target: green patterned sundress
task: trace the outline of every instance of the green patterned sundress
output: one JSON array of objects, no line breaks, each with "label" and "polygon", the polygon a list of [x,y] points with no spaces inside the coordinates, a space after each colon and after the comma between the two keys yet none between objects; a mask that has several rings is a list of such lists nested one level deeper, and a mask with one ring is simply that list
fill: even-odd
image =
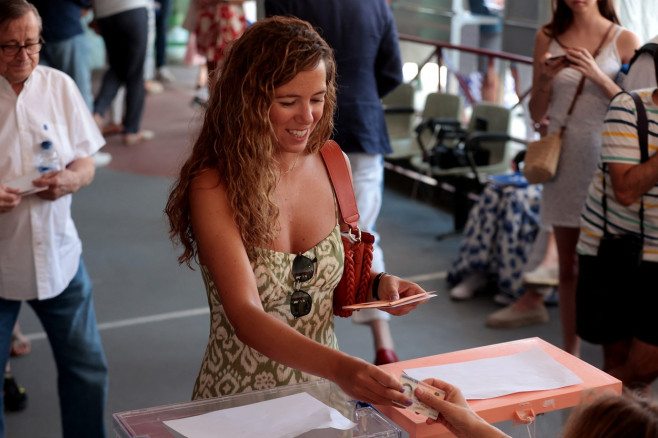
[{"label": "green patterned sundress", "polygon": [[[309,338],[334,349],[338,348],[334,331],[333,300],[333,291],[342,276],[344,259],[344,251],[340,236],[340,229],[338,224],[328,236],[303,254],[310,258],[317,257],[315,274],[309,281],[302,283],[301,288],[309,293],[313,300],[311,312],[305,316],[295,319],[290,312],[289,303],[293,290],[292,263],[297,254],[287,253],[258,248],[257,257],[252,264],[260,297],[265,311]],[[317,377],[283,365],[270,359],[239,340],[226,316],[215,286],[205,266],[200,266],[206,288],[211,314],[211,327],[208,345],[193,391],[193,399],[201,399],[228,395],[317,380]]]}]

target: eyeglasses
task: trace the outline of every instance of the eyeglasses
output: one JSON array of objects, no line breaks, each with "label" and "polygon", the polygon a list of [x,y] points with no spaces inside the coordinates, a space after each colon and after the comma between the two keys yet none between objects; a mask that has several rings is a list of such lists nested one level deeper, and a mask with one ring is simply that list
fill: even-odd
[{"label": "eyeglasses", "polygon": [[39,53],[43,46],[44,42],[42,39],[39,43],[35,43],[23,45],[17,45],[13,44],[9,45],[0,45],[3,55],[8,56],[15,56],[20,53],[21,49],[25,48],[27,55],[33,55]]},{"label": "eyeglasses", "polygon": [[292,262],[292,274],[294,281],[294,291],[290,298],[290,310],[293,317],[298,318],[306,315],[310,313],[312,305],[312,298],[308,292],[300,289],[300,283],[310,280],[314,274],[316,258],[311,259],[299,253]]}]

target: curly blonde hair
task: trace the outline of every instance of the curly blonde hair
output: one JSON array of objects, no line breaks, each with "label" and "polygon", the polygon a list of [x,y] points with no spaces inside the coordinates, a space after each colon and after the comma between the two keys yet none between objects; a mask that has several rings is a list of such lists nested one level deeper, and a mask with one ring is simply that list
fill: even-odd
[{"label": "curly blonde hair", "polygon": [[191,183],[201,172],[215,168],[227,191],[228,200],[234,213],[234,218],[250,258],[254,256],[254,248],[269,246],[274,240],[278,231],[277,221],[279,211],[274,198],[274,191],[280,176],[280,171],[273,156],[277,149],[277,141],[269,116],[274,97],[275,89],[289,82],[300,72],[313,70],[323,60],[326,71],[326,90],[323,115],[310,135],[305,154],[315,154],[329,138],[333,130],[333,115],[336,101],[335,78],[336,74],[333,51],[309,23],[295,18],[273,17],[257,22],[249,27],[230,49],[217,82],[211,87],[211,96],[202,127],[191,154],[181,169],[179,177],[172,187],[165,210],[169,220],[171,240],[183,244],[184,250],[177,260],[191,267],[191,261],[198,256],[197,244],[191,224],[189,194]]}]

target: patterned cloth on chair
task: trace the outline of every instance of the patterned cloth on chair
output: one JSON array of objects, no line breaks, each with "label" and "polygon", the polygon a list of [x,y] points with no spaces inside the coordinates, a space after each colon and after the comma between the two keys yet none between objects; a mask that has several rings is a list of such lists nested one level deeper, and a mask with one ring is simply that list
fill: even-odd
[{"label": "patterned cloth on chair", "polygon": [[524,291],[522,279],[523,270],[540,227],[539,213],[542,185],[528,185],[521,187],[490,181],[480,195],[478,201],[471,209],[463,234],[459,256],[448,273],[447,280],[453,287],[469,274],[479,272],[495,279],[500,293],[505,294],[515,299],[521,296]]}]

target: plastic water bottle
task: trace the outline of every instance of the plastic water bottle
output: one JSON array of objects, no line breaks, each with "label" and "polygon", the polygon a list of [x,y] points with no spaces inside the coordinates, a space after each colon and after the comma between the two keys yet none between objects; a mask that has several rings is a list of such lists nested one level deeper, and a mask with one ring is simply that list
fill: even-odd
[{"label": "plastic water bottle", "polygon": [[54,148],[51,141],[46,140],[41,143],[41,149],[37,157],[36,166],[39,172],[43,174],[53,171],[60,170],[59,156]]}]

